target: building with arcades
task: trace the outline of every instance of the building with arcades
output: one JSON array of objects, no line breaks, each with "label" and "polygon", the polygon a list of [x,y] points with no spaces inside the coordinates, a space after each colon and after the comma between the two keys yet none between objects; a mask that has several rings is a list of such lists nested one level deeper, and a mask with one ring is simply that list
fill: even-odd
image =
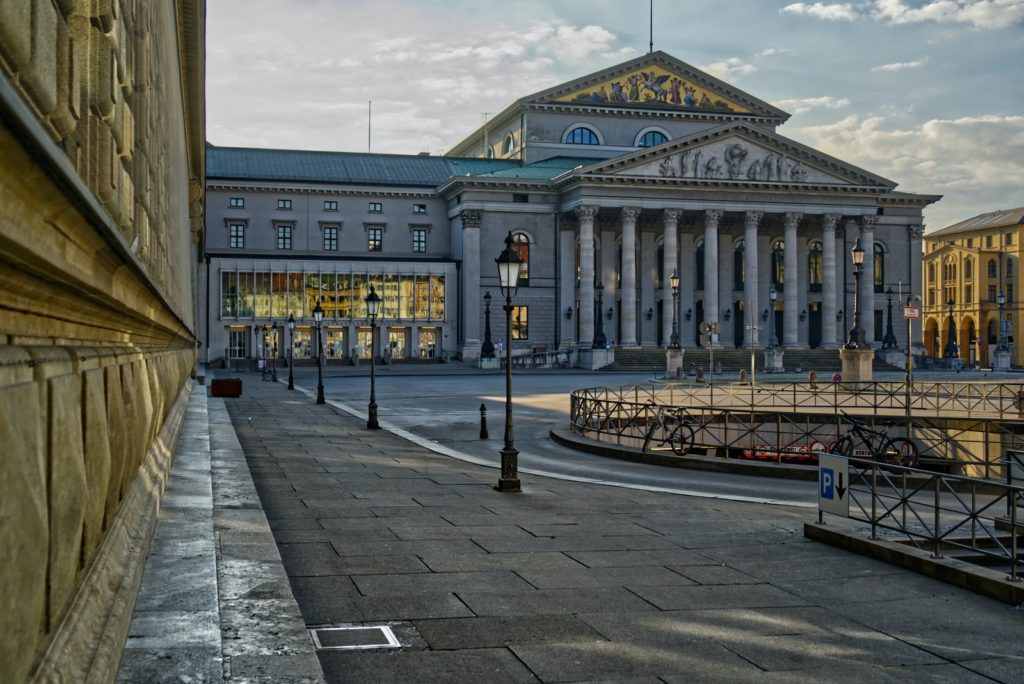
[{"label": "building with arcades", "polygon": [[[764,346],[771,316],[780,345],[791,348],[836,348],[852,324],[854,280],[848,254],[857,239],[867,254],[859,298],[867,341],[881,342],[887,290],[921,288],[922,209],[940,197],[895,191],[896,183],[784,137],[777,131],[789,114],[664,53],[656,52],[517,100],[441,156],[308,152],[209,147],[207,157],[206,358],[257,358],[276,345],[265,327],[293,315],[298,320],[295,356],[311,355],[311,307],[322,302],[327,356],[369,355],[369,329],[361,301],[371,283],[385,299],[378,355],[409,359],[454,352],[469,360],[479,356],[487,324],[485,294],[499,297],[495,259],[510,232],[524,261],[511,332],[497,313],[490,321],[493,339],[512,343],[514,350],[592,347],[598,318],[609,342],[621,348],[667,345],[673,322],[671,273],[681,274],[677,318],[683,347],[699,344],[697,329],[701,321],[719,322],[718,346]],[[905,330],[895,330],[899,346],[906,348]]]}]

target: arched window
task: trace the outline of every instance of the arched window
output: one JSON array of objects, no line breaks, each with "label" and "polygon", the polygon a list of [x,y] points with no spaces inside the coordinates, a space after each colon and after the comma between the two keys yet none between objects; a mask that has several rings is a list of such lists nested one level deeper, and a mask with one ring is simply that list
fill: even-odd
[{"label": "arched window", "polygon": [[885,272],[885,250],[881,244],[875,242],[874,247],[874,267],[873,280],[875,292],[884,292]]},{"label": "arched window", "polygon": [[734,290],[743,290],[745,282],[745,250],[744,241],[740,240],[735,244],[734,251]]},{"label": "arched window", "polygon": [[815,240],[810,243],[808,254],[808,279],[810,292],[820,292],[822,289],[823,277],[823,247],[820,241]]},{"label": "arched window", "polygon": [[772,284],[780,291],[784,288],[785,270],[784,241],[778,240],[772,244],[771,256]]},{"label": "arched window", "polygon": [[519,232],[513,234],[513,248],[521,260],[520,270],[518,286],[529,286],[529,280],[530,237],[524,233]]},{"label": "arched window", "polygon": [[704,272],[705,268],[704,264],[705,256],[704,240],[698,240],[696,244],[695,259],[695,280],[696,282],[695,289],[699,291],[704,290]]},{"label": "arched window", "polygon": [[515,147],[515,139],[512,133],[510,133],[505,137],[502,149],[502,154],[508,154],[514,151]]},{"label": "arched window", "polygon": [[988,278],[997,278],[997,269],[996,262],[993,258],[988,261]]},{"label": "arched window", "polygon": [[967,258],[964,265],[964,279],[973,279],[973,259]]},{"label": "arched window", "polygon": [[648,131],[640,137],[637,143],[637,147],[652,147],[663,144],[668,141],[668,137],[659,131]]},{"label": "arched window", "polygon": [[580,126],[571,130],[565,137],[565,142],[571,144],[597,145],[600,144],[599,138],[595,132],[588,128]]}]

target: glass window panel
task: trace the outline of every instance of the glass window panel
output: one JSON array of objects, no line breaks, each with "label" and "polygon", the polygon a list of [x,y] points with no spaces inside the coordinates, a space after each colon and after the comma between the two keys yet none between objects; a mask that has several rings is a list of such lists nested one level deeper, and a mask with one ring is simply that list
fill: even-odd
[{"label": "glass window panel", "polygon": [[388,274],[384,276],[384,289],[381,295],[383,299],[382,306],[383,311],[382,314],[383,318],[390,320],[394,320],[398,319],[399,309],[399,276],[396,274]]},{"label": "glass window panel", "polygon": [[415,300],[415,281],[413,276],[406,275],[401,277],[399,289],[399,317],[403,319],[413,319],[415,316],[415,310],[414,306]]},{"label": "glass window panel", "polygon": [[354,274],[353,278],[352,295],[353,293],[352,306],[353,318],[360,319],[365,319],[366,315],[365,310],[365,299],[368,293],[368,276],[364,274]]},{"label": "glass window panel", "polygon": [[319,284],[320,280],[318,272],[305,273],[304,284],[304,293],[306,304],[306,310],[311,317],[319,299],[320,291]]},{"label": "glass window panel", "polygon": [[237,288],[238,284],[237,273],[233,272],[222,272],[222,283],[221,294],[222,298],[221,313],[221,317],[237,317]]},{"label": "glass window panel", "polygon": [[[365,300],[369,290],[369,286],[372,285],[377,295],[383,297],[383,276],[379,274],[371,274],[367,276],[368,281],[367,292],[363,297],[356,302],[356,306],[357,316],[368,320],[367,306]],[[378,320],[385,317],[383,307],[378,315]]]},{"label": "glass window panel", "polygon": [[271,315],[280,318],[287,318],[288,313],[287,298],[287,274],[283,272],[273,272],[271,279]]},{"label": "glass window panel", "polygon": [[257,272],[255,275],[255,316],[258,318],[269,318],[271,315],[270,273],[264,272]]},{"label": "glass window panel", "polygon": [[529,339],[528,324],[528,306],[513,306],[512,313],[512,321],[511,340],[525,340]]},{"label": "glass window panel", "polygon": [[444,320],[445,316],[445,277],[442,275],[432,275],[430,278],[430,319],[435,320]]},{"label": "glass window panel", "polygon": [[323,273],[321,276],[321,281],[320,285],[322,306],[324,310],[324,317],[334,319],[338,317],[337,296],[337,276],[333,273]]},{"label": "glass window panel", "polygon": [[428,276],[421,275],[416,277],[415,290],[415,318],[419,320],[427,320],[429,317],[430,295],[430,284]]},{"label": "glass window panel", "polygon": [[239,317],[252,317],[254,310],[254,274],[250,272],[242,272],[238,274],[239,283],[238,287],[239,295]]},{"label": "glass window panel", "polygon": [[342,273],[337,276],[338,317],[342,319],[351,319],[352,315],[352,298],[353,294],[352,285],[352,277],[350,273]]}]

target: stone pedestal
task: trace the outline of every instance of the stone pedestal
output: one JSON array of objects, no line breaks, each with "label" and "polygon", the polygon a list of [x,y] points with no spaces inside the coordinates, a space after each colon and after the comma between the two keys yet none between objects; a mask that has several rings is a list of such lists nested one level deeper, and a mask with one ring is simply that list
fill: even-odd
[{"label": "stone pedestal", "polygon": [[[472,361],[480,357],[482,346],[482,342],[478,340],[467,340],[463,345],[461,351],[461,357],[463,361]],[[496,349],[494,353],[498,353]]]},{"label": "stone pedestal", "polygon": [[765,372],[783,372],[784,368],[784,350],[780,347],[768,347],[764,349],[764,366]]},{"label": "stone pedestal", "polygon": [[486,369],[501,369],[501,359],[496,357],[490,358],[478,357],[475,364],[477,368]]},{"label": "stone pedestal", "polygon": [[1011,353],[1009,349],[1000,349],[996,348],[993,353],[993,370],[1002,371],[1009,370],[1011,365]]},{"label": "stone pedestal", "polygon": [[842,382],[869,382],[873,381],[872,368],[872,363],[874,356],[874,351],[870,349],[851,349],[841,348],[840,352]]},{"label": "stone pedestal", "polygon": [[676,349],[668,348],[666,351],[666,378],[671,379],[680,379],[682,376],[682,371],[684,355],[684,350],[680,348]]},{"label": "stone pedestal", "polygon": [[596,370],[604,367],[614,362],[615,353],[614,349],[580,349],[578,353],[578,367],[590,370]]},{"label": "stone pedestal", "polygon": [[879,351],[879,356],[885,363],[898,368],[906,368],[906,352],[898,349],[883,349]]}]

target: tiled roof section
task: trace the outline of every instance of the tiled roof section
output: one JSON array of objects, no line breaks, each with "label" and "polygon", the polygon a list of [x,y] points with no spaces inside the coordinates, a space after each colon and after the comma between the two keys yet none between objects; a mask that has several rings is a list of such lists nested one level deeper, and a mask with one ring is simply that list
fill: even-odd
[{"label": "tiled roof section", "polygon": [[576,168],[587,166],[603,160],[591,158],[556,157],[520,167],[515,167],[498,170],[483,174],[478,174],[484,177],[518,178],[538,180],[550,180]]},{"label": "tiled roof section", "polygon": [[1012,209],[994,211],[979,215],[953,225],[938,230],[928,234],[928,238],[940,235],[947,235],[1019,224],[1024,223],[1024,206]]},{"label": "tiled roof section", "polygon": [[420,155],[397,155],[207,146],[207,177],[212,179],[261,180],[325,183],[436,187],[452,176],[477,175],[511,167],[520,167],[520,162],[512,160],[467,159]]}]

